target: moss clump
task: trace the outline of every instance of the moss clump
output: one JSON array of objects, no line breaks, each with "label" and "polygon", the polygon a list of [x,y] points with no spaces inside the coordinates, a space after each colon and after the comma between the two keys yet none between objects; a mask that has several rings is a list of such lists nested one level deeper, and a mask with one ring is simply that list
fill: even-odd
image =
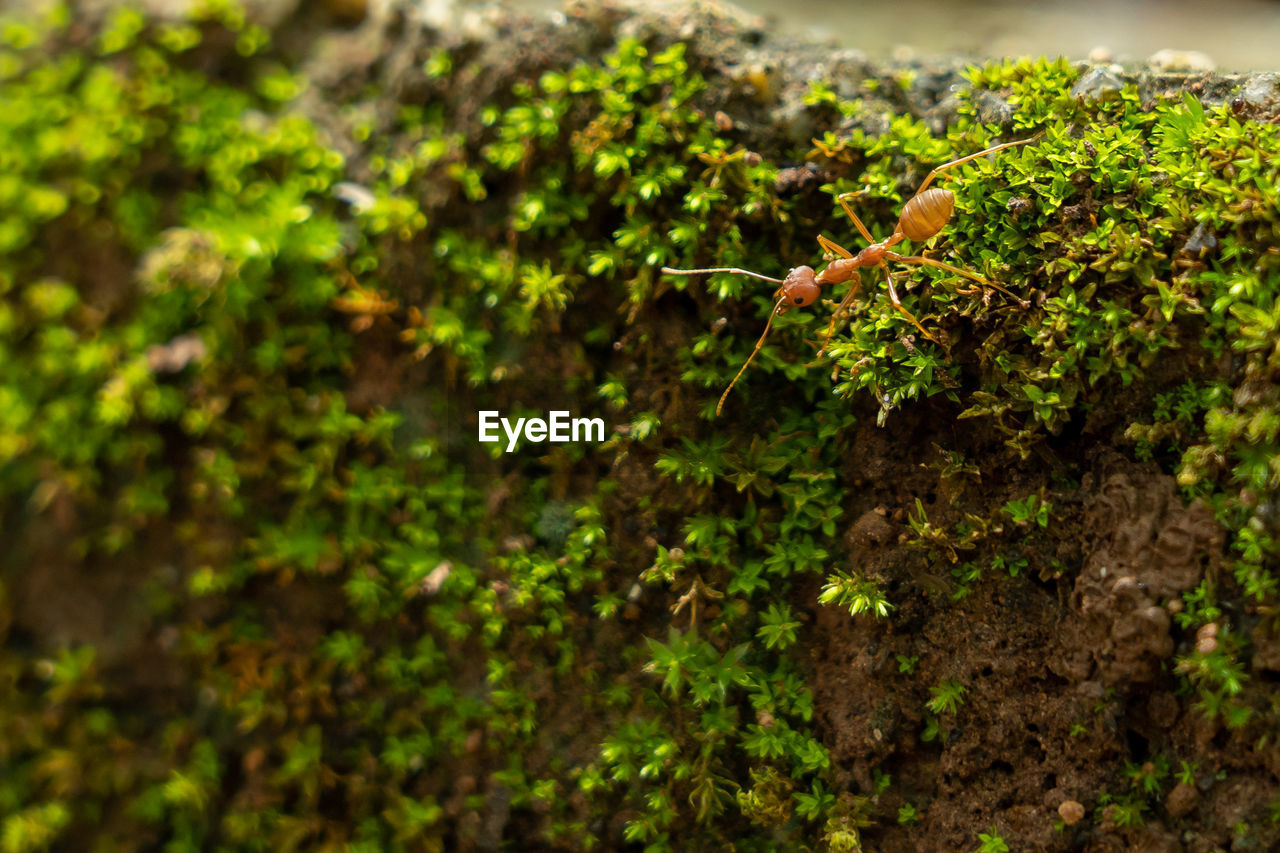
[{"label": "moss clump", "polygon": [[[1143,104],[1133,85],[1097,103],[1070,95],[1077,71],[1064,62],[1016,62],[971,69],[945,135],[911,114],[885,114],[882,134],[853,127],[888,87],[868,79],[852,102],[820,83],[802,99],[816,142],[789,144],[748,119],[744,91],[694,48],[661,35],[611,43],[574,64],[521,55],[480,105],[469,86],[489,73],[475,44],[439,37],[414,62],[403,105],[375,89],[331,91],[325,119],[303,117],[308,85],[291,56],[233,7],[207,3],[185,22],[156,22],[129,10],[81,27],[67,10],[3,28],[0,160],[0,513],[18,537],[1,575],[0,847],[23,851],[63,847],[458,849],[516,842],[571,848],[859,847],[876,834],[938,832],[937,790],[915,789],[940,751],[949,761],[994,703],[976,674],[911,638],[941,613],[960,613],[976,638],[994,621],[981,602],[1065,592],[1082,568],[1067,547],[1091,453],[1106,446],[1160,465],[1224,524],[1233,558],[1175,601],[1164,675],[1204,717],[1273,750],[1276,708],[1259,672],[1275,639],[1276,349],[1278,129],[1186,97]],[[957,212],[934,249],[1012,289],[1026,305],[928,268],[912,272],[904,303],[943,343],[924,341],[871,282],[819,364],[806,341],[826,319],[786,314],[729,404],[738,421],[712,419],[716,399],[751,349],[773,300],[750,279],[662,277],[660,266],[742,266],[773,274],[814,257],[812,236],[850,232],[831,196],[865,188],[859,211],[880,237],[931,166],[997,141],[1043,133],[1039,140],[948,174]],[[874,697],[903,682],[915,708],[880,702],[865,745],[821,709],[814,678],[825,636],[854,631],[860,646],[898,649],[897,664],[854,686]],[[538,412],[555,403],[612,423],[610,441],[507,456],[473,442],[473,411]],[[1160,808],[1176,742],[1093,768],[1120,796],[1095,797],[1105,831],[1124,831]],[[1111,694],[1074,719],[1069,737],[1103,744],[1129,694]],[[997,789],[955,837],[1012,838]],[[1021,481],[973,487],[982,473],[1003,465]],[[871,546],[902,550],[851,566]]]}]

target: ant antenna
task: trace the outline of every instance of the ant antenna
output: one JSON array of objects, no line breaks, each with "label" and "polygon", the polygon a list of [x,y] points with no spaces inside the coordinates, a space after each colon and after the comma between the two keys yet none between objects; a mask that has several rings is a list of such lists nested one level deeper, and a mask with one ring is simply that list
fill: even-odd
[{"label": "ant antenna", "polygon": [[779,299],[771,313],[764,329],[752,352],[742,366],[738,373],[723,393],[716,406],[716,417],[720,415],[728,395],[732,389],[761,348],[770,330],[773,320],[779,313],[786,301],[786,295]]},{"label": "ant antenna", "polygon": [[766,276],[752,271],[740,268],[715,268],[693,269],[676,269],[665,266],[661,268],[662,272],[667,274],[686,275],[717,273],[728,273],[745,275],[776,284],[782,284],[783,280]]}]

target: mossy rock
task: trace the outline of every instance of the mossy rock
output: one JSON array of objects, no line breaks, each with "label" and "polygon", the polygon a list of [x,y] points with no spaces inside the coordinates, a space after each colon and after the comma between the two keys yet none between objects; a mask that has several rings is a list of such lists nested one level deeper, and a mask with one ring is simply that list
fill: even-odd
[{"label": "mossy rock", "polygon": [[[9,541],[0,569],[0,849],[833,849],[1269,849],[1280,842],[1277,557],[1280,105],[1271,75],[1167,74],[1039,60],[877,66],[858,53],[771,38],[762,23],[722,5],[575,5],[540,21],[490,10],[434,18],[413,4],[234,5],[208,1],[170,19],[111,5],[48,6],[0,26],[0,507]],[[828,318],[848,286],[780,317],[716,418],[717,401],[754,348],[775,305],[773,287],[741,274],[667,275],[661,268],[739,267],[780,279],[793,266],[825,266],[816,235],[857,252],[864,243],[835,197],[858,191],[855,212],[880,239],[933,167],[1005,141],[1032,139],[943,173],[956,209],[936,238],[902,248],[986,278],[999,289],[935,266],[893,266],[901,312],[873,269],[835,323]],[[479,412],[529,418],[560,410],[608,425],[603,441],[480,443]]]}]

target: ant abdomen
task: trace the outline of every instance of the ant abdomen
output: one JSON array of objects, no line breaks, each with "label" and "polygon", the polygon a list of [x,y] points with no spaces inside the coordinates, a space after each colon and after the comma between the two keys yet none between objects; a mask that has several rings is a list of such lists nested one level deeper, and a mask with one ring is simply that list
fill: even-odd
[{"label": "ant abdomen", "polygon": [[916,243],[928,240],[940,232],[950,219],[954,205],[954,194],[949,190],[937,187],[928,189],[909,200],[904,207],[897,228],[909,239]]}]

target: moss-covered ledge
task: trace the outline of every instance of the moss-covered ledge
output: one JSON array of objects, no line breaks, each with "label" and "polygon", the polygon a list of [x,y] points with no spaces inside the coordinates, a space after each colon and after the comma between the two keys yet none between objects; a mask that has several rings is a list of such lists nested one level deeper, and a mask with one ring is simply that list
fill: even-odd
[{"label": "moss-covered ledge", "polygon": [[[1276,75],[1196,74],[1039,60],[876,65],[857,52],[772,37],[763,23],[722,4],[572,4],[558,18],[338,0],[322,4],[197,2],[182,19],[107,4],[55,5],[0,26],[0,504],[7,542],[0,573],[0,849],[497,849],[1166,850],[1269,849],[1280,842],[1277,561],[1280,94]],[[998,281],[1012,297],[936,268],[895,267],[903,303],[936,341],[910,324],[872,273],[820,357],[837,286],[817,306],[784,314],[717,419],[715,402],[753,348],[773,306],[772,287],[741,275],[669,276],[660,267],[743,267],[781,278],[792,265],[823,266],[818,234],[857,251],[864,244],[834,198],[845,191],[878,239],[932,167],[986,146],[1039,136],[946,173],[956,212],[936,239],[911,249]],[[505,447],[476,440],[480,410],[531,417],[557,408],[606,421],[607,441]]]}]

